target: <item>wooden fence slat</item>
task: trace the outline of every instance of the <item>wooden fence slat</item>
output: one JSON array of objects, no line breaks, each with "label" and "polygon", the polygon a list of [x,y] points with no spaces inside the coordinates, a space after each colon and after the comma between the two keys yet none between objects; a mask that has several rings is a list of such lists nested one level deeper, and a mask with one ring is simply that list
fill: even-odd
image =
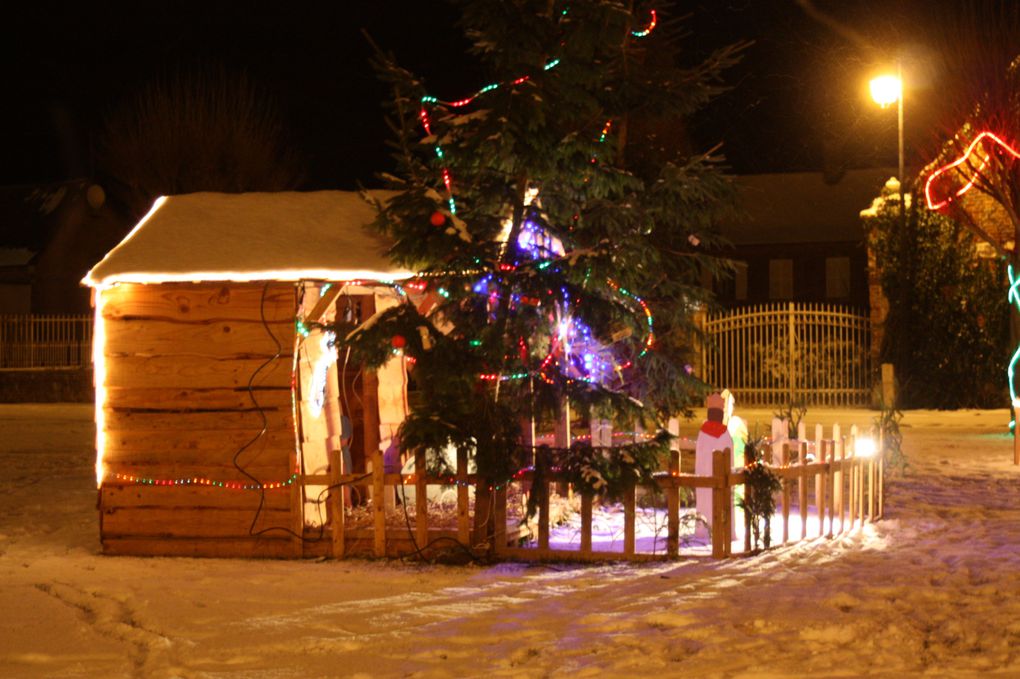
[{"label": "wooden fence slat", "polygon": [[[791,500],[791,483],[789,478],[782,478],[782,505],[783,527],[782,540],[783,544],[787,544],[790,540],[789,529],[790,506]],[[789,468],[790,462],[789,443],[782,443],[781,464],[784,470]]]},{"label": "wooden fence slat", "polygon": [[826,451],[825,446],[816,446],[816,462],[823,464],[816,470],[815,479],[815,501],[819,522],[819,529],[818,536],[821,537],[825,535],[826,501],[826,485],[828,476],[827,469],[824,465],[826,461]]},{"label": "wooden fence slat", "polygon": [[807,483],[807,472],[804,468],[807,463],[806,455],[807,449],[807,442],[801,441],[798,447],[798,464],[801,468],[798,477],[798,498],[801,523],[800,539],[804,540],[807,536],[808,504]]},{"label": "wooden fence slat", "polygon": [[456,473],[457,485],[456,491],[457,497],[457,518],[458,540],[464,545],[470,545],[471,541],[470,532],[471,526],[470,522],[468,489],[466,480],[467,474],[467,448],[458,448]]},{"label": "wooden fence slat", "polygon": [[429,524],[428,509],[428,488],[426,480],[426,454],[424,448],[419,448],[414,451],[415,465],[415,518],[417,549],[424,549],[429,542],[428,531]]},{"label": "wooden fence slat", "polygon": [[624,554],[629,556],[635,554],[636,520],[636,488],[632,483],[624,491],[623,503],[624,505]]},{"label": "wooden fence slat", "polygon": [[712,554],[714,558],[724,558],[730,555],[731,549],[731,529],[727,519],[732,515],[731,505],[732,497],[727,481],[729,469],[730,450],[714,451],[712,455],[712,470],[714,479],[721,482],[718,487],[714,487],[712,491],[712,523],[711,530]]},{"label": "wooden fence slat", "polygon": [[[679,513],[680,509],[679,494],[679,486],[671,485],[665,489],[667,504],[667,521],[668,525],[667,554],[671,557],[677,556],[679,552],[679,540],[680,522]],[[668,471],[671,477],[679,474],[681,462],[679,450],[670,450]]]},{"label": "wooden fence slat", "polygon": [[[541,483],[536,483],[532,480],[531,493],[538,493],[538,550],[549,550],[550,526],[550,483],[546,480]],[[551,463],[549,449],[539,448],[536,452],[536,467],[540,466],[545,470],[550,470]],[[546,479],[550,476],[547,472]]]},{"label": "wooden fence slat", "polygon": [[374,531],[373,552],[376,557],[386,557],[386,535],[385,498],[386,494],[384,460],[382,451],[377,448],[372,452],[372,502]]},{"label": "wooden fence slat", "polygon": [[505,485],[493,489],[493,501],[494,523],[493,539],[494,551],[497,556],[503,555],[507,547],[507,490]]},{"label": "wooden fence slat", "polygon": [[580,551],[586,554],[592,552],[592,530],[593,508],[593,496],[588,492],[581,493],[581,503],[580,512],[581,524]]}]

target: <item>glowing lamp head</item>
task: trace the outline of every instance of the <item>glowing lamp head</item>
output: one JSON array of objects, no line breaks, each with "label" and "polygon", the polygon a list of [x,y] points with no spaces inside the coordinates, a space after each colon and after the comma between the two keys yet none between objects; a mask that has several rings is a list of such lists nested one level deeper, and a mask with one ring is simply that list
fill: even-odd
[{"label": "glowing lamp head", "polygon": [[857,457],[868,458],[874,457],[876,450],[876,446],[874,440],[870,438],[858,438],[855,442],[855,454]]},{"label": "glowing lamp head", "polygon": [[870,91],[872,99],[881,107],[885,108],[899,101],[902,94],[902,82],[900,78],[892,75],[883,75],[870,80]]}]

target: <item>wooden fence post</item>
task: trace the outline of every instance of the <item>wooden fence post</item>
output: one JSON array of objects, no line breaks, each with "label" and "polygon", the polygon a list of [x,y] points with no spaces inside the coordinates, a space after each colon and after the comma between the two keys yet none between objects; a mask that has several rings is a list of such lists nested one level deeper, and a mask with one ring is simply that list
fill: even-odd
[{"label": "wooden fence post", "polygon": [[876,453],[879,457],[878,466],[878,479],[877,483],[878,487],[878,493],[877,508],[878,518],[884,518],[884,470],[886,462],[885,458],[884,439],[884,432],[879,428],[878,437],[878,448]]},{"label": "wooden fence post", "polygon": [[623,501],[624,505],[624,555],[632,555],[635,553],[636,541],[636,486],[632,483],[625,488]]},{"label": "wooden fence post", "polygon": [[385,470],[383,452],[377,447],[372,453],[372,484],[373,492],[372,501],[374,524],[374,556],[379,557],[386,557],[386,527],[385,504]]},{"label": "wooden fence post", "polygon": [[783,534],[782,539],[784,545],[789,541],[789,523],[791,496],[791,481],[789,476],[790,466],[789,445],[785,442],[782,447],[781,458],[781,463],[784,474],[782,478],[782,501],[783,523]]},{"label": "wooden fence post", "polygon": [[[531,492],[538,493],[538,509],[539,523],[538,546],[540,550],[548,550],[550,535],[550,485],[547,479],[540,483],[532,483]],[[550,458],[548,449],[541,448],[536,451],[536,467],[540,464],[547,473],[550,468]]]},{"label": "wooden fence post", "polygon": [[841,438],[836,438],[834,441],[836,448],[834,461],[837,465],[837,471],[834,480],[834,493],[840,527],[840,533],[844,532],[846,528],[845,523],[844,505],[845,487],[845,441]]},{"label": "wooden fence post", "polygon": [[826,495],[827,471],[824,465],[826,461],[826,450],[824,446],[816,446],[816,455],[815,462],[818,466],[815,476],[815,501],[819,522],[819,530],[818,537],[822,537],[825,535]]},{"label": "wooden fence post", "polygon": [[732,513],[732,501],[728,479],[730,450],[721,451],[714,451],[712,455],[713,468],[712,511],[713,515],[712,526],[712,554],[714,558],[724,558],[730,555],[731,549],[731,528],[730,520]]},{"label": "wooden fence post", "polygon": [[668,515],[667,519],[668,523],[667,554],[672,557],[677,556],[679,552],[679,531],[680,527],[679,512],[679,488],[676,483],[680,468],[680,452],[678,448],[670,450],[668,471],[670,484],[666,487],[667,508]]},{"label": "wooden fence post", "polygon": [[581,493],[581,506],[580,510],[581,520],[581,531],[580,550],[582,554],[590,554],[592,550],[592,533],[593,495],[586,490]]},{"label": "wooden fence post", "polygon": [[823,441],[822,446],[826,449],[825,460],[827,462],[826,471],[826,479],[824,492],[826,496],[826,513],[828,517],[828,531],[826,535],[827,539],[832,539],[834,532],[834,509],[836,468],[835,449],[834,441]]},{"label": "wooden fence post", "polygon": [[849,497],[849,523],[851,531],[856,524],[857,514],[857,498],[859,481],[858,476],[858,469],[855,442],[852,436],[849,440],[849,484],[850,488]]},{"label": "wooden fence post", "polygon": [[492,496],[494,519],[493,544],[493,552],[498,556],[505,552],[507,545],[507,537],[506,533],[507,525],[506,517],[507,513],[507,486],[510,482],[508,481],[502,485],[494,488]]},{"label": "wooden fence post", "polygon": [[426,454],[424,448],[419,448],[414,450],[415,464],[415,485],[416,495],[415,499],[416,533],[417,546],[419,550],[425,549],[428,542],[428,504],[426,476],[427,472]]},{"label": "wooden fence post", "polygon": [[[469,546],[471,542],[468,488],[466,482],[468,457],[466,448],[458,448],[457,453],[456,480],[457,506],[458,541],[465,546]],[[476,503],[477,501],[477,488],[476,490]]]},{"label": "wooden fence post", "polygon": [[807,538],[807,532],[808,506],[806,458],[807,446],[806,442],[801,441],[798,446],[798,496],[799,508],[801,519],[801,531],[800,540]]}]

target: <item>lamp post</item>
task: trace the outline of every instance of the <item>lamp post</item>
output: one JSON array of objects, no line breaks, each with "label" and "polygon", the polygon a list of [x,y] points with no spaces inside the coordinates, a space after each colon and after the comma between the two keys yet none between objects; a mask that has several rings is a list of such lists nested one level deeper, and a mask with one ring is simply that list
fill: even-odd
[{"label": "lamp post", "polygon": [[880,107],[885,108],[894,103],[897,103],[898,115],[898,180],[900,184],[900,205],[901,219],[904,215],[905,204],[904,135],[904,103],[902,69],[901,63],[897,62],[897,75],[882,75],[870,80],[870,89],[872,98]]}]

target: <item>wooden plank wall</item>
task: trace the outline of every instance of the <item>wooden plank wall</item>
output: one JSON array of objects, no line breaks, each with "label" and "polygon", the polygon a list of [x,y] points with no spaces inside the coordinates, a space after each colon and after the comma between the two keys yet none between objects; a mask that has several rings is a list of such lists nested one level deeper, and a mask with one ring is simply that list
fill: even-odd
[{"label": "wooden plank wall", "polygon": [[225,482],[253,483],[234,463],[264,483],[286,481],[294,471],[295,461],[291,385],[296,289],[291,283],[145,284],[122,284],[102,292],[107,368],[105,476],[100,493],[101,535],[104,552],[130,554],[177,554],[203,556],[301,556],[301,543],[283,530],[266,530],[293,526],[291,489],[239,490],[190,485],[164,486],[117,481],[116,473],[149,479],[205,478]]}]

